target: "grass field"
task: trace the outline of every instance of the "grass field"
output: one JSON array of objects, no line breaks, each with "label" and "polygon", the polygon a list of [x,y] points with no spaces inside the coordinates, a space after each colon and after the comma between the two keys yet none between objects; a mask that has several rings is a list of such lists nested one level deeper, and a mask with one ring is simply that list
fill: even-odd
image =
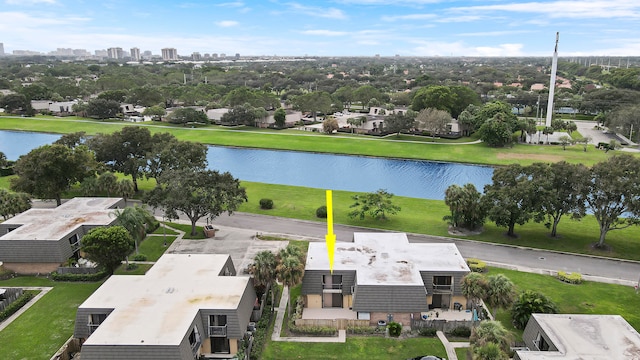
[{"label": "grass field", "polygon": [[[424,141],[410,142],[399,141],[393,136],[381,139],[364,136],[352,136],[328,135],[290,130],[285,131],[267,130],[236,130],[213,125],[195,128],[176,127],[163,123],[139,124],[135,125],[147,127],[152,133],[163,132],[170,132],[180,139],[216,145],[278,149],[360,155],[383,157],[432,160],[495,165],[503,165],[516,162],[524,165],[542,161],[548,162],[564,160],[589,165],[606,159],[615,152],[596,151],[591,145],[589,152],[584,153],[580,147],[570,147],[564,152],[560,146],[515,145],[511,148],[490,148],[483,144],[461,145],[447,145]],[[77,120],[72,118],[59,118],[42,116],[31,118],[0,117],[0,129],[58,133],[66,133],[84,131],[91,134],[112,132],[133,124],[116,121]]]},{"label": "grass field", "polygon": [[46,278],[19,277],[0,282],[0,286],[45,286],[54,288],[27,311],[19,317],[0,333],[0,359],[25,360],[48,360],[68,339],[73,333],[76,312],[79,305],[100,286],[101,282],[91,283],[74,283],[54,282]]},{"label": "grass field", "polygon": [[[144,254],[147,258],[146,262],[147,261],[157,261],[173,242],[176,238],[175,234],[174,236],[167,235],[166,238],[162,235],[152,235],[146,237],[139,245],[138,249],[140,254]],[[135,251],[131,254],[130,259],[134,256]]]}]

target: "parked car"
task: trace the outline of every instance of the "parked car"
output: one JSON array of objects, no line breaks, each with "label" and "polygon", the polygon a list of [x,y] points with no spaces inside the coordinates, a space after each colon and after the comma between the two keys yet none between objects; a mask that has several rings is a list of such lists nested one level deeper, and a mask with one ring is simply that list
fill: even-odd
[{"label": "parked car", "polygon": [[446,359],[435,356],[430,355],[426,355],[424,356],[420,356],[409,359],[407,360],[446,360]]}]

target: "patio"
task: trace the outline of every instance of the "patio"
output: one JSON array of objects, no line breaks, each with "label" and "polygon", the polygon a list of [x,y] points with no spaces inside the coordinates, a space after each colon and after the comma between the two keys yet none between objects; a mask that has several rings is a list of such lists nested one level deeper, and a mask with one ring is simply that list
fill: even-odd
[{"label": "patio", "polygon": [[473,313],[469,310],[454,310],[438,309],[434,309],[427,312],[420,313],[423,320],[434,320],[457,321],[469,321],[473,320]]},{"label": "patio", "polygon": [[304,308],[303,310],[302,319],[321,319],[325,320],[342,319],[348,319],[353,320],[357,319],[357,313],[353,311],[348,309],[338,308]]}]

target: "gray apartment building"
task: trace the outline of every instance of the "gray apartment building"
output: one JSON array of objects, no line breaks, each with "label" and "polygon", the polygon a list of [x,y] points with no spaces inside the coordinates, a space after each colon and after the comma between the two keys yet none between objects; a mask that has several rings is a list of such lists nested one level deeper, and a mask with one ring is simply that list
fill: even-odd
[{"label": "gray apartment building", "polygon": [[309,309],[332,309],[339,308],[354,312],[352,319],[369,320],[371,325],[375,325],[379,320],[401,322],[409,325],[412,318],[420,318],[421,314],[433,309],[452,309],[456,306],[466,307],[467,299],[461,294],[460,281],[470,270],[454,243],[425,244],[419,243],[409,243],[405,233],[354,233],[353,242],[338,242],[335,249],[333,273],[330,272],[327,248],[325,243],[310,243],[306,263],[302,287],[302,294],[305,299],[305,307]]},{"label": "gray apartment building", "polygon": [[125,201],[121,198],[99,198],[79,197],[70,200],[56,208],[48,209],[32,208],[0,224],[0,260],[5,268],[15,272],[28,274],[39,273],[46,273],[54,271],[70,258],[79,256],[80,240],[92,228],[111,225],[117,220],[113,215],[114,209],[125,207]]},{"label": "gray apartment building", "polygon": [[164,254],[145,275],[113,275],[77,309],[74,336],[82,341],[81,356],[83,360],[137,359],[174,360],[198,358],[202,355],[218,358],[230,358],[237,353],[240,342],[246,332],[257,299],[250,277],[238,277],[230,256],[217,254]]}]

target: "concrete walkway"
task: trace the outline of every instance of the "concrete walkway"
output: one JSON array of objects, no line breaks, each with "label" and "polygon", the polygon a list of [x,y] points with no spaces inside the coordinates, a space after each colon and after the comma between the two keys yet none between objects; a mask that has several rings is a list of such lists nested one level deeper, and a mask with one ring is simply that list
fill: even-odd
[{"label": "concrete walkway", "polygon": [[283,287],[283,292],[278,307],[274,309],[277,313],[271,340],[274,341],[301,342],[326,343],[342,343],[346,342],[346,330],[338,330],[338,337],[281,337],[280,334],[285,321],[285,317],[289,295],[288,286]]},{"label": "concrete walkway", "polygon": [[40,290],[40,293],[33,297],[28,303],[23,306],[17,311],[1,323],[0,324],[0,332],[27,310],[32,306],[52,289],[54,287],[19,287],[25,290]]},{"label": "concrete walkway", "polygon": [[470,347],[470,342],[449,342],[445,335],[442,331],[437,331],[436,333],[439,339],[445,347],[447,354],[448,360],[458,360],[455,350],[455,348],[465,348]]}]

